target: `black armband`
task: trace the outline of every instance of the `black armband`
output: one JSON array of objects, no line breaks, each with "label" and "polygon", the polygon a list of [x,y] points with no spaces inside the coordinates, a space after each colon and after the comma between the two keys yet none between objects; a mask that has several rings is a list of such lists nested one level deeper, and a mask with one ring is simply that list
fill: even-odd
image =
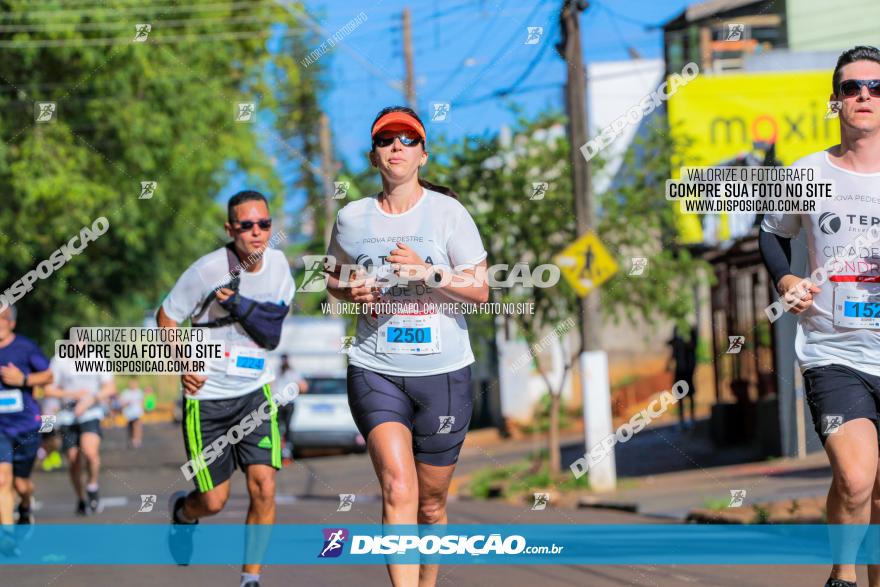
[{"label": "black armband", "polygon": [[791,274],[791,239],[782,237],[766,231],[762,229],[759,233],[759,248],[764,263],[773,281],[774,290],[776,289],[780,280],[785,276]]}]

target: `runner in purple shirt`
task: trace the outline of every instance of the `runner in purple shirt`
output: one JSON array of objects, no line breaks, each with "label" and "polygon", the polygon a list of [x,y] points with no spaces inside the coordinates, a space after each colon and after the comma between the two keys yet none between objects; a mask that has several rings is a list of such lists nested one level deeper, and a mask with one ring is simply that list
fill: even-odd
[{"label": "runner in purple shirt", "polygon": [[[30,477],[40,442],[41,417],[39,407],[32,394],[32,386],[49,384],[52,378],[48,359],[34,342],[23,336],[15,334],[16,312],[13,305],[0,312],[0,525],[7,526],[16,521],[20,524],[32,524],[31,504],[33,492],[33,484]],[[20,496],[17,521],[13,514],[15,492]]]}]

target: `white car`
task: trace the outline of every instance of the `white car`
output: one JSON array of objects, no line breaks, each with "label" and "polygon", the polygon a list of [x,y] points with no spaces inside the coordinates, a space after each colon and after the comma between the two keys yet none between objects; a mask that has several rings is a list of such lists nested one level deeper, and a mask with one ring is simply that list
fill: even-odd
[{"label": "white car", "polygon": [[346,378],[342,376],[314,376],[305,378],[308,385],[308,391],[296,397],[294,412],[289,425],[289,434],[295,451],[304,448],[341,448],[357,452],[364,452],[366,448],[365,440],[358,430],[352,417],[348,403]]}]

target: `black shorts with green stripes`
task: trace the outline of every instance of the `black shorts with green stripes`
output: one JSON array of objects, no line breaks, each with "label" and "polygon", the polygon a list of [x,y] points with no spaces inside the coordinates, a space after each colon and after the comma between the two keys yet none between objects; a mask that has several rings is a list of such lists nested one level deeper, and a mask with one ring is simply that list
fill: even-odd
[{"label": "black shorts with green stripes", "polygon": [[195,473],[192,478],[198,491],[205,493],[230,478],[236,466],[243,471],[248,464],[267,464],[277,469],[281,469],[281,444],[277,420],[278,407],[272,399],[269,384],[236,398],[202,400],[186,395],[183,425],[183,435],[190,466],[189,470]]}]

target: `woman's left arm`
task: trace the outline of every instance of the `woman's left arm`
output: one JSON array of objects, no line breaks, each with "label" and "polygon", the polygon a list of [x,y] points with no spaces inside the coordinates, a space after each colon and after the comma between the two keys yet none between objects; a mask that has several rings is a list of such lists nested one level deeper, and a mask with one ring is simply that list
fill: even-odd
[{"label": "woman's left arm", "polygon": [[434,266],[426,262],[410,247],[403,243],[398,243],[388,256],[387,261],[392,264],[395,274],[401,276],[401,269],[406,280],[413,279],[424,281],[429,287],[454,301],[473,303],[480,303],[487,302],[489,297],[489,289],[486,277],[487,273],[487,263],[485,259],[472,268],[459,271],[452,271]]},{"label": "woman's left arm", "polygon": [[[486,303],[489,298],[489,288],[486,276],[487,270],[487,264],[485,260],[473,268],[451,273],[445,269],[435,268],[428,275],[425,280],[434,290],[455,301],[470,303]],[[444,285],[430,285],[432,279],[435,284],[439,283]]]}]

